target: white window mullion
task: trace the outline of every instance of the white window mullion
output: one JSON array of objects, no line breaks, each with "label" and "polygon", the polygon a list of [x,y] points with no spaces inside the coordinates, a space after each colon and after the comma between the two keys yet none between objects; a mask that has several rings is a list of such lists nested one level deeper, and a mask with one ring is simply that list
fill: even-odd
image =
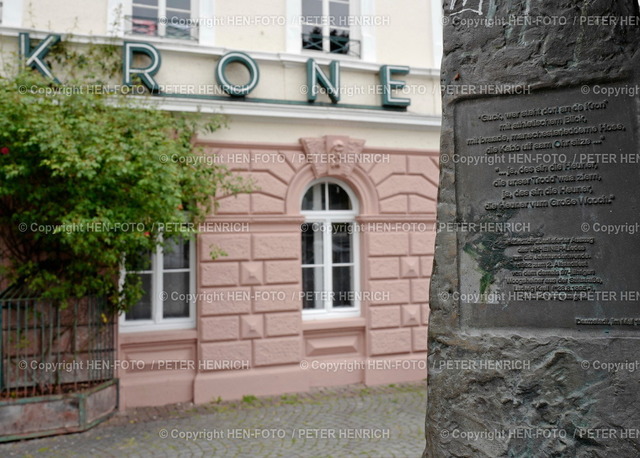
[{"label": "white window mullion", "polygon": [[[315,235],[314,238],[314,259],[317,264],[319,259],[319,264],[320,270],[317,265],[313,268],[314,276],[314,287],[317,288],[317,285],[322,285],[323,290],[326,286],[325,282],[326,276],[326,272],[325,272],[327,260],[326,257],[326,241],[324,232],[322,232],[322,243],[319,250],[316,250],[315,243]],[[322,309],[326,309],[327,305],[326,303],[326,299],[323,298],[322,303]],[[323,226],[325,224],[324,220],[319,220],[319,225]],[[316,301],[314,298],[314,308]]]},{"label": "white window mullion", "polygon": [[193,11],[199,11],[198,17],[204,19],[203,23],[198,28],[198,41],[201,46],[215,46],[215,35],[216,27],[207,25],[206,19],[214,20],[215,14],[215,0],[198,0],[198,9],[191,8],[192,13],[191,14],[193,17]]},{"label": "white window mullion", "polygon": [[430,4],[432,43],[432,52],[433,56],[432,61],[433,68],[439,69],[440,68],[443,51],[443,31],[442,26],[443,14],[441,0],[431,0]]},{"label": "white window mullion", "polygon": [[[350,248],[351,262],[349,263],[350,275],[350,284],[349,286],[351,291],[358,291],[356,288],[356,250],[356,236],[353,230],[349,233]],[[356,297],[355,296],[351,305],[359,309],[359,305]],[[355,221],[351,223],[351,228],[354,229]]]},{"label": "white window mullion", "polygon": [[[360,238],[354,230],[352,237],[352,261],[353,265],[352,270],[352,286],[353,290],[357,292],[361,290],[360,275],[360,261],[359,263],[360,255]],[[356,297],[353,304],[357,310],[361,310],[362,304],[360,303],[360,299]],[[354,220],[353,225],[358,223]]]},{"label": "white window mullion", "polygon": [[[329,52],[330,50],[329,33],[330,35],[330,25],[328,24],[329,20],[324,20],[322,25],[323,45],[323,52]],[[329,0],[322,0],[322,4],[323,18],[328,18],[330,13],[329,12]]]},{"label": "white window mullion", "polygon": [[[354,34],[354,30],[358,31],[358,27],[352,27],[350,33],[354,38],[360,40],[360,56],[363,61],[374,62],[376,61],[376,30],[384,30],[378,27],[367,25],[363,25],[359,30],[359,34]],[[360,5],[359,11],[350,12],[351,15],[359,15],[365,17],[375,17],[375,4],[374,0],[363,0],[360,2],[355,2],[356,6]],[[438,2],[441,0],[431,0]],[[353,6],[351,3],[350,8]]]},{"label": "white window mullion", "polygon": [[[333,301],[331,298],[331,291],[333,291],[333,279],[331,267],[333,263],[332,251],[333,247],[331,243],[331,219],[326,219],[322,221],[324,228],[323,236],[324,254],[324,290],[330,293],[325,296],[324,307],[325,311],[330,312],[333,307]],[[324,203],[325,207],[323,210],[329,210],[329,186],[325,182],[322,186],[324,193]],[[323,0],[323,13],[326,16],[325,10],[328,0]],[[326,35],[323,31],[322,35]]]},{"label": "white window mullion", "polygon": [[286,8],[288,21],[287,22],[286,49],[288,53],[299,53],[302,49],[302,42],[301,38],[303,29],[300,19],[302,16],[302,0],[286,0]]},{"label": "white window mullion", "polygon": [[[325,309],[328,313],[333,309],[333,302],[331,298],[331,293],[333,289],[332,267],[333,263],[332,254],[331,219],[323,220],[324,230],[323,235],[325,263],[324,265],[325,281],[324,291],[328,292],[325,299]],[[328,199],[327,201],[326,200],[328,206]]]},{"label": "white window mullion", "polygon": [[[166,37],[166,25],[169,19],[168,14],[166,7],[166,0],[158,0],[158,36],[162,37]],[[159,20],[164,17],[168,20],[166,21]]]}]

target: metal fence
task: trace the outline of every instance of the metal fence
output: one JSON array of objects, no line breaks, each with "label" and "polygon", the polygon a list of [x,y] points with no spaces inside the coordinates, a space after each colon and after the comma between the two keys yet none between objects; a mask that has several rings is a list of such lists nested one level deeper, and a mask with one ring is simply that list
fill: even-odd
[{"label": "metal fence", "polygon": [[361,54],[361,42],[358,40],[350,39],[348,35],[336,35],[324,36],[318,33],[313,32],[311,33],[302,33],[302,49],[328,52],[332,54],[341,54],[360,58]]},{"label": "metal fence", "polygon": [[199,27],[196,20],[184,20],[177,18],[150,18],[130,16],[125,16],[124,20],[125,24],[125,33],[131,35],[142,35],[156,37],[161,37],[173,39],[197,41]]},{"label": "metal fence", "polygon": [[70,301],[66,307],[61,307],[56,303],[38,297],[24,288],[12,287],[0,293],[0,399],[20,398],[76,391],[114,378],[115,334],[115,322],[105,300],[97,298],[88,298]]}]

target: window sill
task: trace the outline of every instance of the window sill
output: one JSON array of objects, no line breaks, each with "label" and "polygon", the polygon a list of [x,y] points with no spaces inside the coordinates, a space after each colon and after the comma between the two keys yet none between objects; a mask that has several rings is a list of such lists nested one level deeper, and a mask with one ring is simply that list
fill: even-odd
[{"label": "window sill", "polygon": [[125,33],[123,37],[125,41],[141,41],[146,43],[157,44],[185,45],[198,46],[199,42],[198,40],[180,39],[171,38],[155,36],[151,35],[139,34]]},{"label": "window sill", "polygon": [[318,59],[323,58],[329,59],[331,61],[338,60],[336,61],[353,62],[361,62],[363,61],[362,57],[351,56],[343,54],[326,52],[324,51],[318,51],[303,49],[301,49],[299,54],[305,57]]},{"label": "window sill", "polygon": [[350,318],[335,318],[319,319],[308,321],[303,321],[303,332],[312,331],[335,330],[340,330],[360,328],[366,327],[366,319],[363,317],[352,317]]},{"label": "window sill", "polygon": [[158,323],[149,322],[136,324],[127,324],[129,323],[122,320],[119,323],[119,333],[133,333],[156,332],[168,332],[175,331],[192,330],[196,328],[195,322],[191,320],[174,323],[166,323],[168,322]]},{"label": "window sill", "polygon": [[160,342],[196,341],[198,334],[196,328],[192,329],[175,330],[165,331],[143,331],[135,332],[132,331],[125,333],[120,332],[119,337],[120,345],[135,344],[142,344]]}]

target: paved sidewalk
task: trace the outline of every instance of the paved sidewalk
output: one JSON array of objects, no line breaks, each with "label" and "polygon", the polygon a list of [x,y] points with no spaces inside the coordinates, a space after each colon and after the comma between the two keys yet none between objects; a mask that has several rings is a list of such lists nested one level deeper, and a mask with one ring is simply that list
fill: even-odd
[{"label": "paved sidewalk", "polygon": [[87,432],[0,445],[0,456],[43,457],[189,457],[193,456],[238,457],[341,457],[357,456],[380,457],[420,457],[424,447],[424,421],[426,405],[425,382],[369,388],[357,385],[348,387],[324,389],[304,394],[267,398],[246,397],[243,401],[218,403],[196,406],[185,404],[154,408],[141,408],[118,414],[108,421]]}]

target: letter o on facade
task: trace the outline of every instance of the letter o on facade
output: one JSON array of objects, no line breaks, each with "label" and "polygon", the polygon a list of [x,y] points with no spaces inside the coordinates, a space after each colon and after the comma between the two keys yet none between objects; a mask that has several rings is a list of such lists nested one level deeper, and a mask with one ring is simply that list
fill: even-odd
[{"label": "letter o on facade", "polygon": [[[216,79],[221,86],[224,92],[231,96],[238,97],[243,97],[249,94],[257,85],[259,81],[259,69],[257,63],[251,57],[244,53],[235,51],[228,53],[221,57],[216,68]],[[235,85],[229,82],[226,76],[226,68],[231,63],[238,63],[244,66],[249,72],[249,81],[243,85]]]}]

